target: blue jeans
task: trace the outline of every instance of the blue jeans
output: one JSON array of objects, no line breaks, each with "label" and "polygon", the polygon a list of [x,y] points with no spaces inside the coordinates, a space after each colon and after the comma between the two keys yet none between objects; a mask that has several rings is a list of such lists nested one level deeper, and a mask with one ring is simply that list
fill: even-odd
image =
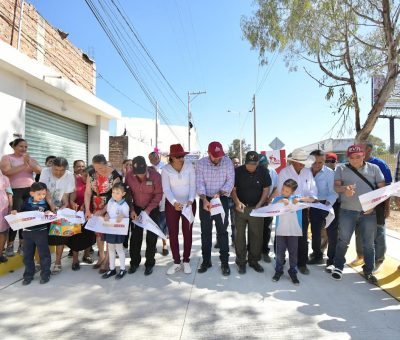
[{"label": "blue jeans", "polygon": [[[209,211],[204,210],[203,203],[201,199],[199,201],[199,210],[201,230],[201,234],[202,252],[203,262],[207,263],[211,262],[212,231],[213,222],[214,220],[216,228],[217,236],[217,242],[220,247],[220,259],[222,264],[227,264],[229,259],[229,247],[227,227],[228,227],[228,197],[224,196],[221,196],[220,199],[225,212],[225,217],[223,221],[221,215],[222,214],[211,216]],[[213,197],[206,197],[210,201]]]},{"label": "blue jeans", "polygon": [[361,212],[343,209],[341,207],[339,217],[339,232],[334,262],[334,266],[342,271],[346,262],[345,257],[351,238],[355,230],[357,223],[360,227],[361,236],[364,255],[364,263],[363,270],[365,274],[369,274],[373,272],[375,261],[375,256],[374,241],[376,229],[376,215],[374,214],[365,215]]},{"label": "blue jeans", "polygon": [[283,269],[285,261],[285,256],[286,250],[288,250],[289,256],[289,261],[290,267],[288,272],[291,273],[296,274],[297,272],[296,268],[297,262],[298,249],[299,237],[295,236],[275,236],[276,246],[276,262],[275,271],[278,273],[283,273]]},{"label": "blue jeans", "polygon": [[[375,262],[377,263],[381,263],[383,262],[385,258],[386,249],[386,231],[385,233],[386,228],[385,225],[377,225],[374,244],[375,246]],[[356,246],[357,256],[362,258],[363,254],[362,240],[361,240],[359,227],[357,226],[355,231],[356,235]]]}]

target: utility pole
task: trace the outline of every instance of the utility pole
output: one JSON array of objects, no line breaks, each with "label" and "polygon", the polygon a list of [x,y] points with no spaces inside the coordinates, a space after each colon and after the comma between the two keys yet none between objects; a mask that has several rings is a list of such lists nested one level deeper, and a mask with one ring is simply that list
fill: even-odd
[{"label": "utility pole", "polygon": [[[206,91],[193,92],[189,92],[188,90],[188,150],[190,153],[191,147],[191,128],[193,127],[192,118],[190,107],[190,104],[197,96],[202,94],[206,94]],[[192,99],[191,96],[194,96]]]},{"label": "utility pole", "polygon": [[243,127],[241,125],[241,113],[240,111],[236,111],[230,110],[228,108],[227,112],[232,113],[238,113],[239,117],[239,157],[240,165],[242,165],[243,156],[242,145],[242,133]]},{"label": "utility pole", "polygon": [[253,126],[254,132],[254,151],[258,150],[257,149],[257,142],[256,125],[256,102],[255,95],[254,93],[252,103],[253,101],[253,106],[251,110],[248,112],[253,112],[253,122],[254,128]]},{"label": "utility pole", "polygon": [[158,149],[158,129],[159,113],[159,106],[157,101],[156,100],[156,105],[155,122],[155,148]]}]

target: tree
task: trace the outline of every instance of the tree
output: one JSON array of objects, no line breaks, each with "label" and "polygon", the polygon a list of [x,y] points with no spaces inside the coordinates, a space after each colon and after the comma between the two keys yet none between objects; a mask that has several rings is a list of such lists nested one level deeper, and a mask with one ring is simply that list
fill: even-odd
[{"label": "tree", "polygon": [[[231,158],[236,157],[236,158],[240,158],[240,144],[239,139],[234,139],[232,143],[229,146],[228,152],[228,156]],[[250,144],[246,144],[245,139],[242,139],[242,155],[243,159],[244,159],[247,152],[251,150],[251,146]]]},{"label": "tree", "polygon": [[374,145],[373,154],[373,155],[377,156],[381,156],[387,154],[388,154],[388,152],[387,147],[385,143],[381,138],[372,135],[372,134],[368,137],[367,141],[372,143]]},{"label": "tree", "polygon": [[[241,25],[244,35],[249,41],[253,49],[258,49],[262,65],[268,62],[267,52],[283,52],[288,70],[297,70],[297,62],[301,60],[317,65],[322,75],[317,77],[304,67],[305,72],[327,90],[326,100],[335,100],[335,114],[339,115],[337,123],[341,122],[341,129],[346,128],[351,120],[351,113],[354,113],[354,126],[357,141],[365,141],[373,129],[380,113],[394,89],[396,80],[399,73],[400,32],[398,23],[400,14],[400,0],[256,0],[258,7],[252,18],[243,17]],[[359,85],[368,81],[374,75],[384,75],[383,83],[374,103],[362,124],[358,92]]]}]

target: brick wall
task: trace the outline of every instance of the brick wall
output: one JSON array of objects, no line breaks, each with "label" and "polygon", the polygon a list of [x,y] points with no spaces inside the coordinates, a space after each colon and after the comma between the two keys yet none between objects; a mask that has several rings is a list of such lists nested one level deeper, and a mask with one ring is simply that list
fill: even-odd
[{"label": "brick wall", "polygon": [[[30,57],[40,62],[57,70],[75,84],[88,90],[95,94],[95,64],[81,50],[77,48],[67,39],[63,33],[49,24],[36,10],[32,5],[25,2],[24,6],[23,15],[20,51]],[[17,48],[19,21],[20,17],[21,0],[0,0],[0,39],[16,48]]]},{"label": "brick wall", "polygon": [[128,137],[126,136],[110,136],[109,139],[109,160],[112,164],[115,169],[120,170],[122,169],[122,161],[128,157]]}]

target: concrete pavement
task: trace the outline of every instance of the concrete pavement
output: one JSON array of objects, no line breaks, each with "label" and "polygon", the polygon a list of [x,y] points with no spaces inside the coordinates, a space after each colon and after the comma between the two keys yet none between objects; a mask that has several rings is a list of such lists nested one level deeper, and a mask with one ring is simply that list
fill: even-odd
[{"label": "concrete pavement", "polygon": [[293,286],[286,273],[277,284],[272,282],[273,264],[262,263],[265,272],[260,274],[248,267],[246,275],[239,275],[234,264],[234,251],[231,252],[231,276],[223,278],[219,269],[218,252],[213,252],[213,267],[202,275],[195,271],[201,260],[199,224],[194,226],[192,261],[192,274],[188,275],[181,272],[169,277],[165,273],[172,260],[171,256],[156,255],[157,263],[153,274],[145,278],[143,265],[136,273],[117,281],[113,278],[105,280],[90,266],[82,264],[81,271],[73,272],[70,267],[71,259],[63,258],[63,272],[45,285],[40,285],[38,277],[28,287],[21,286],[22,269],[0,278],[0,333],[2,339],[22,339],[41,338],[74,339],[81,337],[88,339],[103,337],[119,339],[302,339],[311,337],[321,339],[397,339],[400,333],[400,303],[378,288],[367,283],[350,268],[346,268],[344,278],[341,282],[335,282],[324,271],[324,266],[312,266],[310,275],[306,276],[299,274],[300,286]]}]

